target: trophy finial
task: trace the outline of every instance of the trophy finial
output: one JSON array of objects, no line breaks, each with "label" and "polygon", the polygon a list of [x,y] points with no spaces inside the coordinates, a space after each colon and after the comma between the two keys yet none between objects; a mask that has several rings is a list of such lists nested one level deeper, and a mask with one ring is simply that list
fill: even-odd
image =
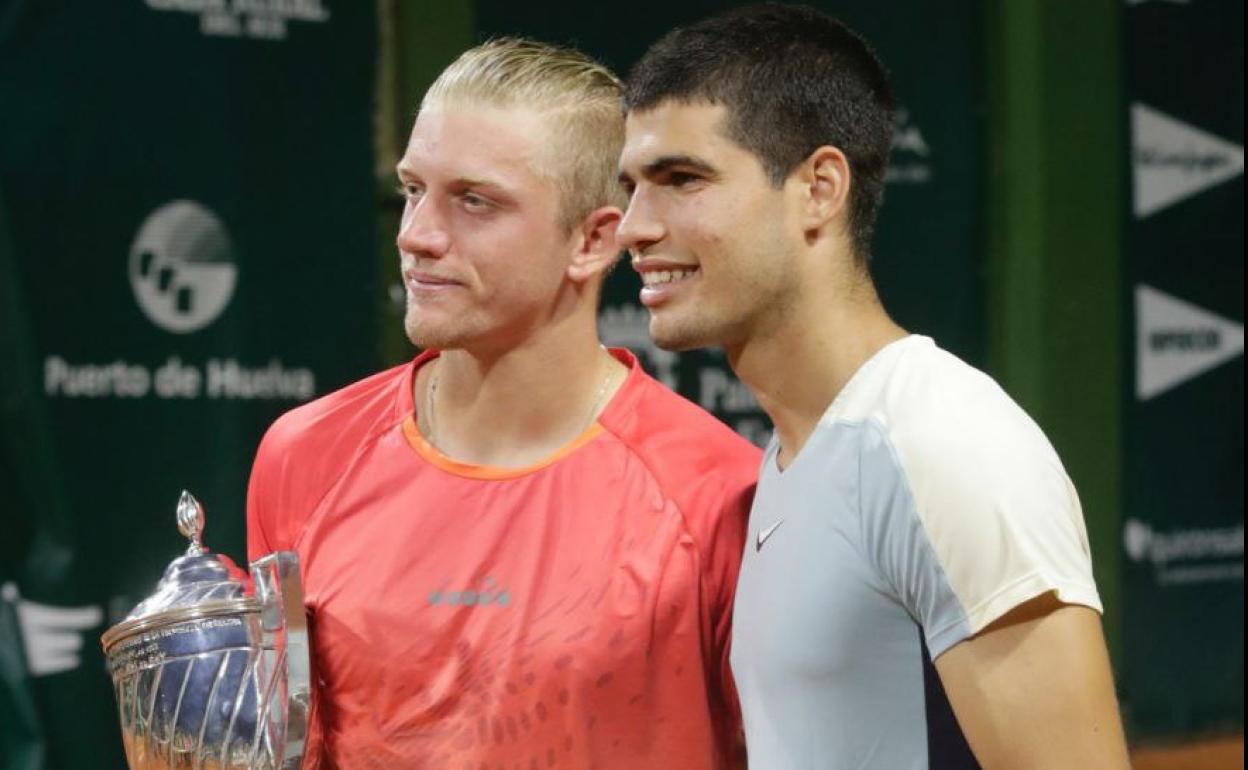
[{"label": "trophy finial", "polygon": [[186,554],[194,556],[204,553],[202,541],[202,535],[205,525],[205,514],[202,504],[187,491],[183,489],[176,510],[179,532],[192,541]]}]

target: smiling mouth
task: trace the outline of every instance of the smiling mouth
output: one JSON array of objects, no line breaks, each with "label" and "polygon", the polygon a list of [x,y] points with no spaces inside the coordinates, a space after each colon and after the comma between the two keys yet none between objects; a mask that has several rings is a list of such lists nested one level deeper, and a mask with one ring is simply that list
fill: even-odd
[{"label": "smiling mouth", "polygon": [[657,270],[647,271],[641,274],[642,284],[647,288],[658,287],[680,282],[698,273],[698,268],[693,268],[666,270]]}]

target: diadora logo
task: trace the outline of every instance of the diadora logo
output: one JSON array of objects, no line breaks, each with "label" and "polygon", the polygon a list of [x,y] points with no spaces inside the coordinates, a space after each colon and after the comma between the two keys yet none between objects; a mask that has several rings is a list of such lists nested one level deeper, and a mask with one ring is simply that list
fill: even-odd
[{"label": "diadora logo", "polygon": [[172,333],[189,333],[207,326],[221,314],[232,297],[237,277],[230,237],[219,217],[199,203],[187,200],[177,200],[160,207],[144,221],[131,247],[129,258],[129,274],[133,292],[143,313],[159,327]]},{"label": "diadora logo", "polygon": [[497,588],[495,579],[487,576],[483,581],[481,590],[469,590],[448,591],[442,588],[436,589],[429,594],[428,601],[431,606],[447,605],[452,606],[484,606],[493,605],[503,607],[509,606],[512,600],[509,590],[505,588]]}]

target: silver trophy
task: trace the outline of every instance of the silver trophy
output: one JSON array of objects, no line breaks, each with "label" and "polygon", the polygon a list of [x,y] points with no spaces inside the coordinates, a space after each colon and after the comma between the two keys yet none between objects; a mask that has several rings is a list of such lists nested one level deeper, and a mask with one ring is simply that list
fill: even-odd
[{"label": "silver trophy", "polygon": [[250,564],[254,591],[248,592],[245,577],[228,557],[206,552],[201,541],[204,524],[203,508],[188,492],[183,492],[176,511],[179,530],[192,541],[187,553],[171,562],[153,595],[103,635],[102,641],[120,712],[121,728],[128,764],[132,770],[183,768],[190,770],[296,770],[302,763],[310,706],[310,670],[307,632],[297,554],[277,551]]}]

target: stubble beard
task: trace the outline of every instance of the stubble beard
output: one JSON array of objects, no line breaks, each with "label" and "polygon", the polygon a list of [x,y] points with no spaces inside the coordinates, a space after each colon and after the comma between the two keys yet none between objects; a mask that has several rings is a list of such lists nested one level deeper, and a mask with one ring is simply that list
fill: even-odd
[{"label": "stubble beard", "polygon": [[726,325],[706,316],[661,319],[661,315],[652,311],[649,326],[649,333],[657,346],[667,351],[682,352],[721,345],[727,336]]},{"label": "stubble beard", "polygon": [[651,312],[649,327],[650,335],[658,347],[673,352],[683,352],[701,348],[718,347],[729,349],[743,345],[782,321],[800,291],[800,287],[792,276],[781,274],[773,276],[755,275],[737,284],[752,287],[751,291],[743,293],[724,305],[708,307],[705,301],[692,298],[692,308],[669,309],[665,318],[662,308],[659,313]]},{"label": "stubble beard", "polygon": [[465,334],[461,324],[456,324],[456,328],[447,328],[446,324],[431,323],[421,318],[419,310],[415,308],[409,303],[404,316],[404,330],[407,337],[414,346],[423,350],[428,349],[448,350],[462,346]]}]

